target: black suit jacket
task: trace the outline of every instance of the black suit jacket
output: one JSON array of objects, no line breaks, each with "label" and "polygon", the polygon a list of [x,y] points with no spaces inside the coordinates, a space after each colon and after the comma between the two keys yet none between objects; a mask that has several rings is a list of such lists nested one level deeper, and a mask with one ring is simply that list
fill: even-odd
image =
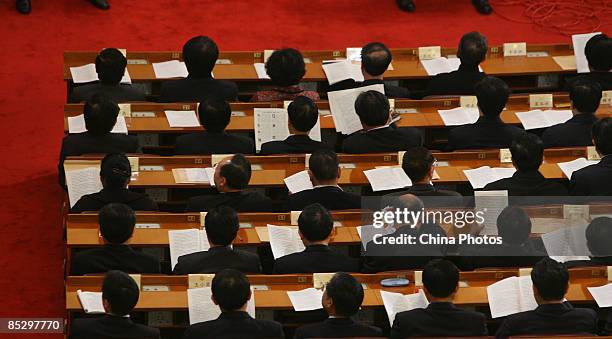
[{"label": "black suit jacket", "polygon": [[237,339],[250,338],[255,339],[284,338],[282,326],[278,322],[266,320],[261,320],[253,319],[247,312],[234,311],[232,312],[223,312],[217,319],[199,323],[189,326],[184,333],[183,339]]},{"label": "black suit jacket", "polygon": [[603,157],[599,163],[573,172],[570,182],[570,191],[573,196],[612,196],[612,155],[608,155]]},{"label": "black suit jacket", "polygon": [[597,334],[597,315],[595,311],[591,309],[581,308],[575,308],[568,302],[557,304],[546,304],[538,306],[535,310],[518,313],[509,316],[503,321],[496,334],[496,338],[506,338],[510,336],[540,334],[585,334],[589,333],[593,334]]},{"label": "black suit jacket", "polygon": [[418,183],[406,188],[400,190],[386,194],[385,197],[399,196],[407,194],[412,194],[418,196],[441,197],[462,197],[462,195],[455,191],[441,190],[437,188],[431,184],[418,184]]},{"label": "black suit jacket", "polygon": [[494,148],[509,148],[513,140],[519,135],[525,131],[518,127],[505,124],[502,120],[496,117],[492,118],[481,116],[476,123],[457,127],[450,131],[447,150],[451,151],[465,149]]},{"label": "black suit jacket", "polygon": [[574,260],[565,262],[565,265],[569,268],[585,267],[602,266],[612,266],[612,256],[608,256],[606,257],[591,257],[590,260]]},{"label": "black suit jacket", "polygon": [[207,251],[203,251],[180,256],[176,265],[173,270],[173,274],[180,275],[204,273],[216,273],[223,269],[230,268],[238,270],[246,274],[252,274],[261,273],[261,266],[259,258],[256,254],[244,251],[236,250],[231,247],[219,246],[217,247],[212,247]]},{"label": "black suit jacket", "polygon": [[147,194],[143,193],[134,192],[127,189],[114,190],[102,189],[101,191],[83,196],[78,200],[74,206],[70,209],[71,213],[79,213],[87,211],[97,211],[109,203],[122,203],[129,206],[136,211],[157,211],[158,209],[156,202],[151,199]]},{"label": "black suit jacket", "polygon": [[506,244],[496,245],[469,245],[459,246],[459,250],[461,255],[459,267],[463,270],[471,270],[481,268],[506,267],[531,267],[548,254],[538,250],[534,242],[530,240],[521,245]]},{"label": "black suit jacket", "polygon": [[605,325],[604,331],[604,335],[608,335],[612,334],[612,313],[609,313],[606,324]]},{"label": "black suit jacket", "polygon": [[274,273],[277,274],[316,273],[337,272],[359,272],[359,261],[336,251],[325,245],[312,245],[306,247],[304,251],[287,255],[276,259],[274,265]]},{"label": "black suit jacket", "polygon": [[145,338],[160,338],[160,333],[159,329],[146,326],[132,322],[129,318],[108,315],[92,318],[85,318],[75,319],[72,323],[70,339],[97,339],[120,338],[136,338],[140,339]]},{"label": "black suit jacket", "polygon": [[254,150],[254,141],[248,138],[223,132],[219,133],[213,133],[206,131],[181,136],[177,137],[175,145],[175,155],[198,155],[221,154],[253,154]]},{"label": "black suit jacket", "polygon": [[361,196],[346,192],[344,192],[341,188],[334,186],[322,186],[289,195],[288,200],[288,208],[292,211],[299,211],[310,204],[319,203],[329,210],[359,209],[361,206]]},{"label": "black suit jacket", "polygon": [[295,339],[320,338],[338,338],[361,337],[382,337],[382,330],[377,327],[365,325],[357,322],[349,318],[329,318],[322,322],[303,326],[297,329],[294,336]]},{"label": "black suit jacket", "polygon": [[542,140],[546,148],[557,147],[567,147],[588,146],[592,145],[591,127],[597,121],[597,117],[592,114],[579,114],[574,116],[566,122],[552,126],[546,129],[542,135]]},{"label": "black suit jacket", "polygon": [[189,76],[184,79],[163,82],[160,95],[159,102],[201,102],[204,98],[211,97],[217,97],[229,101],[237,101],[238,90],[235,83],[223,80],[216,80],[211,77],[201,78],[196,78]]},{"label": "black suit jacket", "polygon": [[100,93],[105,95],[112,100],[118,103],[140,101],[145,101],[146,99],[145,94],[139,89],[129,84],[108,85],[104,85],[100,83],[93,83],[91,84],[87,84],[75,87],[70,97],[69,102],[76,103],[86,101],[90,99],[95,94]]},{"label": "black suit jacket", "polygon": [[111,270],[120,270],[127,273],[152,273],[150,274],[160,273],[160,264],[158,259],[150,255],[134,250],[130,246],[121,244],[107,244],[102,247],[83,251],[75,255],[72,264],[72,275],[81,275],[99,273],[105,273]]},{"label": "black suit jacket", "polygon": [[264,143],[261,146],[260,155],[281,154],[311,153],[317,150],[324,149],[330,149],[331,147],[322,142],[310,139],[308,135],[292,135],[284,140],[272,141]]},{"label": "black suit jacket", "polygon": [[612,72],[602,72],[590,71],[592,72],[581,74],[572,78],[567,81],[566,89],[569,90],[574,82],[579,78],[585,77],[589,79],[600,83],[603,91],[612,90]]},{"label": "black suit jacket", "polygon": [[366,80],[362,82],[358,82],[352,79],[348,79],[337,83],[328,87],[328,92],[363,87],[380,84],[383,84],[384,86],[385,95],[389,98],[410,98],[411,94],[407,88],[386,84],[385,84],[383,80],[374,79]]},{"label": "black suit jacket", "polygon": [[557,182],[547,180],[539,171],[523,172],[517,170],[512,177],[502,179],[488,184],[482,189],[487,190],[507,190],[509,196],[567,196],[568,192],[565,186]]},{"label": "black suit jacket", "polygon": [[457,337],[484,336],[488,334],[485,315],[477,312],[459,309],[453,303],[439,302],[429,304],[427,308],[423,309],[415,309],[408,311],[397,313],[391,329],[390,339],[401,339],[411,337],[444,337],[448,336]]},{"label": "black suit jacket", "polygon": [[486,75],[482,72],[479,71],[478,66],[474,67],[469,67],[461,65],[457,71],[439,74],[431,78],[426,89],[426,95],[474,95],[474,87],[476,83],[483,79]]},{"label": "black suit jacket", "polygon": [[267,212],[274,211],[272,199],[256,191],[236,191],[238,192],[219,193],[208,195],[204,195],[190,198],[185,212],[205,212],[215,207],[223,205],[228,206],[234,209],[238,212]]},{"label": "black suit jacket", "polygon": [[392,152],[406,150],[412,147],[422,145],[423,141],[422,133],[417,128],[407,127],[398,128],[392,125],[392,126],[365,131],[357,132],[347,137],[343,142],[342,148],[344,152],[356,154],[384,152]]}]

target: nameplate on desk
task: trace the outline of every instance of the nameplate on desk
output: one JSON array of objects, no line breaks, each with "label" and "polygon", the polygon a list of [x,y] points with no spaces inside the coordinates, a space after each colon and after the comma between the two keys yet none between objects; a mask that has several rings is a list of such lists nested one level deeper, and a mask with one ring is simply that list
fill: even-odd
[{"label": "nameplate on desk", "polygon": [[611,105],[612,107],[612,90],[608,90],[610,91],[603,91],[602,94],[601,104],[604,105]]},{"label": "nameplate on desk", "polygon": [[165,285],[146,285],[142,286],[142,291],[145,292],[169,292],[170,290],[169,286]]},{"label": "nameplate on desk", "polygon": [[357,168],[356,164],[352,163],[340,163],[339,166],[342,169],[353,169]]},{"label": "nameplate on desk", "polygon": [[414,271],[414,278],[415,286],[423,286],[422,277],[423,271],[417,270],[419,271]]},{"label": "nameplate on desk", "polygon": [[220,59],[216,60],[215,64],[218,65],[228,65],[233,64],[232,60],[230,59]]},{"label": "nameplate on desk", "polygon": [[476,96],[461,96],[460,99],[460,107],[467,108],[475,108],[479,107],[477,105],[478,101]]},{"label": "nameplate on desk", "polygon": [[328,116],[332,115],[331,114],[331,111],[329,110],[319,110],[319,115]]},{"label": "nameplate on desk", "polygon": [[284,109],[288,109],[289,105],[293,102],[289,100],[285,100],[284,102],[283,100],[283,107]]},{"label": "nameplate on desk", "polygon": [[263,166],[260,164],[251,164],[251,170],[254,171],[259,171],[263,170]]},{"label": "nameplate on desk", "polygon": [[134,174],[134,172],[139,172],[139,158],[137,157],[128,157],[128,160],[130,164],[131,170]]},{"label": "nameplate on desk", "polygon": [[212,281],[214,277],[214,274],[189,274],[188,277],[188,288],[190,289],[207,287],[211,287]]},{"label": "nameplate on desk", "polygon": [[590,215],[589,205],[563,205],[563,218],[567,220],[576,221],[581,221],[588,222]]},{"label": "nameplate on desk", "polygon": [[420,60],[429,60],[439,58],[441,57],[441,47],[439,46],[428,46],[424,47],[419,47],[418,50],[418,55]]},{"label": "nameplate on desk", "polygon": [[394,112],[395,108],[395,99],[388,99],[390,110],[390,112]]},{"label": "nameplate on desk", "polygon": [[245,112],[241,111],[232,111],[231,114],[232,117],[245,117],[248,115]]},{"label": "nameplate on desk", "polygon": [[131,115],[132,118],[155,118],[156,116],[155,112],[145,111],[140,111],[136,112],[132,112]]},{"label": "nameplate on desk", "polygon": [[504,56],[526,56],[527,54],[527,45],[524,41],[519,43],[504,43],[503,48],[504,52]]},{"label": "nameplate on desk", "polygon": [[398,151],[398,165],[401,167],[403,163],[403,159],[404,155],[406,152],[407,151]]},{"label": "nameplate on desk", "polygon": [[235,154],[215,154],[211,155],[211,166],[214,167],[225,158],[230,157],[231,157]]},{"label": "nameplate on desk", "polygon": [[530,276],[532,271],[532,268],[519,268],[519,276]]},{"label": "nameplate on desk", "polygon": [[418,113],[418,110],[415,108],[395,108],[394,113],[401,114],[414,114]]},{"label": "nameplate on desk", "polygon": [[465,281],[459,281],[459,287],[461,288],[465,288],[469,287],[469,284]]},{"label": "nameplate on desk", "polygon": [[531,94],[533,95],[529,95],[529,100],[531,109],[532,108],[552,108],[553,106],[553,95],[551,94]]},{"label": "nameplate on desk", "polygon": [[587,160],[601,160],[601,156],[597,151],[595,146],[588,146],[587,149]]},{"label": "nameplate on desk", "polygon": [[127,62],[128,65],[146,65],[150,63],[145,59],[128,59]]},{"label": "nameplate on desk", "polygon": [[334,275],[336,273],[314,273],[313,276],[313,287],[317,289],[322,289],[327,285]]},{"label": "nameplate on desk", "polygon": [[507,148],[502,148],[504,149],[500,149],[500,162],[503,163],[512,163],[512,155],[509,149]]},{"label": "nameplate on desk", "polygon": [[129,275],[136,283],[139,289],[140,289],[141,285],[141,274],[129,274]]},{"label": "nameplate on desk", "polygon": [[140,229],[160,229],[161,227],[162,226],[158,223],[136,223],[135,226],[135,228]]},{"label": "nameplate on desk", "polygon": [[291,211],[290,214],[290,224],[293,225],[298,225],[298,221],[299,217],[300,216],[302,211]]},{"label": "nameplate on desk", "polygon": [[535,57],[546,57],[550,56],[548,52],[544,51],[535,51],[533,52],[527,52],[526,56],[531,58]]},{"label": "nameplate on desk", "polygon": [[608,281],[612,281],[612,266],[607,266],[607,275]]},{"label": "nameplate on desk", "polygon": [[203,227],[205,226],[205,217],[206,219],[207,212],[200,212],[200,226]]},{"label": "nameplate on desk", "polygon": [[253,226],[253,224],[249,222],[239,222],[239,228],[252,228]]},{"label": "nameplate on desk", "polygon": [[448,161],[437,161],[434,163],[434,167],[449,167],[450,165]]},{"label": "nameplate on desk", "polygon": [[263,56],[263,60],[265,64],[266,63],[270,56],[273,54],[275,50],[264,50]]},{"label": "nameplate on desk", "polygon": [[269,289],[270,288],[266,285],[251,285],[253,291],[268,291]]},{"label": "nameplate on desk", "polygon": [[305,167],[308,168],[309,168],[309,162],[311,155],[312,154],[305,154]]},{"label": "nameplate on desk", "polygon": [[118,116],[129,117],[131,117],[131,104],[118,104],[119,108],[119,111]]},{"label": "nameplate on desk", "polygon": [[140,171],[146,172],[145,171],[151,172],[158,171],[164,171],[164,166],[162,165],[143,165],[141,166],[140,167]]}]

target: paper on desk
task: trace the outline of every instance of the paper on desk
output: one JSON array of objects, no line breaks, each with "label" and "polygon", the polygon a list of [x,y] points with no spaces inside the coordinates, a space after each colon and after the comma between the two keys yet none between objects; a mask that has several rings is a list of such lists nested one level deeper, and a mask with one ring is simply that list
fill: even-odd
[{"label": "paper on desk", "polygon": [[475,169],[463,170],[464,174],[467,178],[474,189],[480,189],[484,187],[488,184],[496,181],[502,179],[511,177],[517,170],[514,168],[491,168],[488,166],[483,166]]},{"label": "paper on desk", "polygon": [[[447,73],[455,71],[459,69],[461,63],[459,58],[452,58],[441,57],[427,60],[419,60],[425,69],[429,76],[434,76],[443,73]],[[482,72],[482,69],[479,65],[479,71]]]},{"label": "paper on desk", "polygon": [[327,78],[329,85],[333,85],[337,83],[348,79],[352,79],[358,82],[364,82],[364,77],[362,73],[360,64],[356,64],[348,60],[342,60],[337,62],[325,63],[322,66]]},{"label": "paper on desk", "polygon": [[103,189],[100,178],[100,167],[88,167],[88,168],[68,170],[65,170],[66,186],[67,184],[70,206],[72,208],[82,196],[98,192]]},{"label": "paper on desk", "polygon": [[372,241],[373,237],[378,234],[383,235],[387,235],[395,232],[396,229],[394,227],[390,226],[379,228],[375,227],[372,225],[365,225],[361,226],[357,226],[356,229],[359,236],[363,245],[364,245]]},{"label": "paper on desk", "polygon": [[419,308],[426,308],[429,303],[422,289],[416,293],[407,295],[405,295],[398,293],[389,292],[382,290],[380,292],[386,312],[388,316],[390,325],[393,325],[394,320],[397,313]]},{"label": "paper on desk", "polygon": [[[75,84],[82,83],[86,83],[98,81],[99,79],[96,69],[95,64],[92,63],[77,67],[70,67],[71,76],[73,81]],[[123,76],[120,82],[126,84],[131,84],[131,79],[129,74],[127,68],[126,68]]]},{"label": "paper on desk", "polygon": [[474,123],[479,119],[480,113],[478,108],[471,108],[457,107],[457,108],[446,110],[438,110],[438,112],[446,127],[447,126],[453,126],[470,124]]},{"label": "paper on desk", "polygon": [[185,63],[177,60],[171,60],[166,62],[154,63],[152,64],[156,78],[158,79],[179,78],[186,78],[189,74]]},{"label": "paper on desk", "polygon": [[612,307],[612,284],[608,284],[603,286],[597,287],[587,287],[587,288],[600,308]]},{"label": "paper on desk", "polygon": [[573,115],[571,110],[541,110],[537,109],[526,112],[517,112],[516,115],[521,122],[525,130],[544,128],[563,123],[571,119]]},{"label": "paper on desk", "polygon": [[208,175],[207,168],[176,168],[172,170],[175,183],[183,184],[186,183],[208,183],[211,181]]},{"label": "paper on desk", "polygon": [[[287,110],[279,108],[254,108],[254,126],[256,146],[256,150],[260,152],[262,144],[271,141],[284,140],[291,135],[288,128],[288,122],[289,120]],[[317,122],[308,135],[312,140],[321,141],[320,117]]]},{"label": "paper on desk", "polygon": [[570,55],[572,56],[554,56],[553,59],[561,68],[563,70],[576,70],[577,68],[576,59],[574,55]]},{"label": "paper on desk", "polygon": [[[78,133],[82,133],[87,131],[84,116],[83,114],[76,116],[67,118],[69,133],[73,134]],[[128,130],[126,121],[124,116],[118,116],[115,124],[111,132],[112,133],[128,134]]]},{"label": "paper on desk", "polygon": [[323,291],[313,288],[308,288],[303,290],[297,291],[288,291],[286,292],[295,311],[308,311],[313,310],[322,309],[322,301]]},{"label": "paper on desk", "polygon": [[[586,257],[591,253],[588,249],[586,237],[585,233],[587,225],[578,225],[576,226],[563,228],[547,233],[540,235],[545,248],[549,256],[560,257],[573,257],[577,256]],[[560,259],[564,261],[568,259]]]},{"label": "paper on desk", "polygon": [[474,191],[475,199],[475,211],[483,211],[484,222],[484,226],[480,233],[482,235],[498,235],[497,222],[497,218],[508,205],[508,191]]},{"label": "paper on desk", "polygon": [[384,85],[380,84],[351,89],[329,92],[328,97],[330,109],[334,122],[336,131],[346,135],[351,134],[360,130],[364,128],[363,127],[355,111],[355,102],[359,94],[372,90],[377,91],[384,94]]},{"label": "paper on desk", "polygon": [[572,35],[572,39],[574,54],[575,55],[577,72],[580,73],[586,73],[590,72],[589,64],[586,58],[585,52],[585,48],[587,43],[589,39],[596,35],[601,34],[601,32],[596,32],[594,33],[578,34]]},{"label": "paper on desk", "polygon": [[176,111],[168,110],[164,112],[170,127],[172,128],[189,127],[199,127],[200,123],[197,116],[195,111]]},{"label": "paper on desk", "polygon": [[492,318],[497,318],[521,312],[532,310],[538,306],[533,293],[532,283],[530,275],[520,277],[510,277],[497,282],[487,287],[487,295]]},{"label": "paper on desk", "polygon": [[77,295],[85,313],[90,314],[105,314],[106,312],[104,308],[102,296],[102,292],[85,292],[77,289]]},{"label": "paper on desk", "polygon": [[411,186],[412,182],[401,167],[382,167],[374,169],[363,171],[364,174],[368,180],[374,192],[402,188]]},{"label": "paper on desk", "polygon": [[267,227],[270,244],[273,255],[275,259],[294,253],[303,251],[305,247],[300,238],[297,228],[292,228],[284,226],[276,226],[267,224]]},{"label": "paper on desk", "polygon": [[205,230],[193,229],[188,229],[184,230],[172,230],[168,231],[168,235],[172,270],[175,267],[180,256],[207,250],[211,247],[210,246]]},{"label": "paper on desk", "polygon": [[535,234],[542,234],[551,232],[563,228],[571,226],[571,220],[559,218],[531,218],[532,228],[531,232]]},{"label": "paper on desk", "polygon": [[264,63],[254,63],[253,65],[259,79],[270,79],[270,78],[267,74],[266,68]]},{"label": "paper on desk", "polygon": [[313,189],[313,185],[307,170],[299,172],[288,177],[284,179],[285,184],[291,194],[296,193],[306,190]]},{"label": "paper on desk", "polygon": [[558,166],[562,171],[568,179],[571,179],[572,173],[588,166],[593,165],[599,163],[599,161],[593,160],[588,160],[585,158],[579,158],[572,161],[560,163],[557,163]]},{"label": "paper on desk", "polygon": [[580,261],[585,260],[590,260],[590,257],[588,256],[548,256],[552,259],[558,262],[564,263],[569,261],[573,261],[580,260]]},{"label": "paper on desk", "polygon": [[200,288],[187,289],[189,319],[190,325],[201,322],[217,319],[221,313],[220,309],[212,300],[212,291],[210,287],[204,287]]}]

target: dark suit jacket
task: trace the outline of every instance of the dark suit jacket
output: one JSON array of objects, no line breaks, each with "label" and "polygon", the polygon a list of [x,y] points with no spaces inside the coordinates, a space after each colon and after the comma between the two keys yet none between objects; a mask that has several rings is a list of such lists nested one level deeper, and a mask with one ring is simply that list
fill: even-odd
[{"label": "dark suit jacket", "polygon": [[148,327],[140,324],[133,323],[129,318],[108,315],[92,318],[85,318],[75,319],[72,324],[70,339],[96,339],[119,338],[160,338],[160,329]]},{"label": "dark suit jacket", "polygon": [[460,246],[459,249],[461,255],[459,267],[463,270],[471,270],[481,268],[506,267],[531,267],[548,254],[538,250],[533,241],[529,241],[521,245],[504,244],[500,245],[468,245]]},{"label": "dark suit jacket", "polygon": [[310,204],[319,203],[329,210],[359,209],[361,206],[361,196],[346,192],[345,192],[340,188],[335,186],[322,186],[289,195],[288,200],[288,206],[290,211],[299,211]]},{"label": "dark suit jacket", "polygon": [[395,339],[401,339],[411,337],[444,337],[448,336],[457,337],[486,336],[488,332],[486,324],[486,319],[485,315],[477,312],[459,309],[453,303],[439,302],[429,304],[427,308],[423,309],[415,309],[398,313],[392,325],[390,338]]},{"label": "dark suit jacket", "polygon": [[254,150],[254,141],[248,138],[223,132],[221,133],[213,133],[206,131],[181,136],[177,137],[175,145],[175,155],[198,155],[221,154],[253,154]]},{"label": "dark suit jacket", "polygon": [[608,155],[603,157],[599,163],[573,172],[570,182],[570,191],[573,196],[612,196],[612,174],[612,155]]},{"label": "dark suit jacket", "polygon": [[108,85],[104,85],[100,83],[94,83],[90,84],[87,84],[75,87],[70,97],[69,101],[73,103],[81,102],[89,100],[94,94],[101,93],[118,103],[140,101],[145,101],[146,99],[145,94],[139,89],[129,84]]},{"label": "dark suit jacket", "polygon": [[304,251],[287,255],[276,259],[274,265],[274,273],[277,274],[316,273],[337,272],[359,272],[359,261],[336,251],[325,245],[312,245],[306,247]]},{"label": "dark suit jacket", "polygon": [[134,250],[130,246],[121,244],[107,244],[102,247],[83,251],[75,255],[72,264],[72,275],[81,275],[97,273],[105,273],[111,270],[120,270],[127,273],[152,273],[150,274],[160,273],[160,264],[158,259],[150,255]]},{"label": "dark suit jacket", "polygon": [[606,324],[605,323],[604,333],[605,335],[609,335],[612,334],[612,313],[609,313]]},{"label": "dark suit jacket", "polygon": [[96,193],[86,195],[80,198],[72,208],[70,209],[71,213],[79,213],[87,211],[97,211],[109,203],[122,203],[129,206],[136,211],[157,211],[158,209],[156,202],[151,199],[147,194],[134,192],[127,189],[115,190],[102,189],[102,190]]},{"label": "dark suit jacket", "polygon": [[248,273],[252,274],[261,273],[261,266],[259,258],[256,254],[244,251],[236,250],[231,247],[220,246],[216,247],[212,247],[207,251],[203,251],[180,256],[176,265],[172,273],[177,275],[215,273],[223,269],[230,268],[238,270],[246,274]]},{"label": "dark suit jacket", "polygon": [[492,118],[481,116],[476,123],[457,127],[451,130],[449,134],[449,138],[447,148],[450,151],[466,149],[493,148],[509,148],[514,138],[525,132],[521,128],[505,124],[500,118]]},{"label": "dark suit jacket", "polygon": [[412,186],[390,193],[389,193],[384,196],[399,196],[407,194],[412,194],[418,196],[441,197],[461,197],[462,195],[455,191],[441,190],[437,188],[431,184],[413,184]]},{"label": "dark suit jacket", "polygon": [[527,172],[522,172],[517,170],[512,177],[502,179],[488,184],[482,189],[487,190],[507,190],[509,196],[567,196],[568,192],[565,186],[557,182],[547,180],[539,171]]},{"label": "dark suit jacket", "polygon": [[220,193],[209,195],[204,195],[190,198],[185,212],[205,212],[215,207],[223,205],[228,206],[234,209],[238,212],[266,212],[273,211],[273,203],[270,198],[255,191],[240,191],[236,192]]},{"label": "dark suit jacket", "polygon": [[330,149],[330,146],[326,145],[325,143],[310,139],[307,135],[293,135],[284,140],[273,141],[267,142],[261,145],[260,155],[281,154],[311,153],[317,150],[324,149]]},{"label": "dark suit jacket", "polygon": [[214,96],[229,101],[236,101],[238,92],[237,87],[235,83],[223,80],[216,80],[211,77],[201,78],[194,78],[189,76],[184,79],[163,82],[159,100],[161,102],[200,102],[205,98]]},{"label": "dark suit jacket", "polygon": [[433,95],[474,95],[474,85],[485,77],[484,73],[479,71],[478,66],[474,67],[469,67],[461,65],[457,71],[439,74],[431,78],[426,89],[426,96]]},{"label": "dark suit jacket", "polygon": [[603,91],[612,90],[612,72],[596,72],[590,71],[592,72],[581,74],[572,78],[567,81],[566,89],[569,90],[573,82],[577,79],[583,77],[589,78],[589,79],[600,83]]},{"label": "dark suit jacket", "polygon": [[274,321],[253,319],[247,312],[233,311],[231,312],[223,312],[217,319],[199,323],[189,326],[184,333],[183,339],[231,339],[254,338],[252,339],[285,338],[281,324]]},{"label": "dark suit jacket", "polygon": [[423,141],[422,133],[417,128],[408,127],[398,128],[392,125],[388,127],[370,130],[357,132],[347,137],[343,142],[342,148],[344,152],[356,154],[366,153],[391,152],[406,150],[412,147],[422,145]]},{"label": "dark suit jacket", "polygon": [[295,339],[320,338],[338,338],[361,337],[382,337],[382,332],[380,328],[359,323],[349,318],[329,318],[322,322],[303,326],[297,329],[294,336]]},{"label": "dark suit jacket", "polygon": [[593,257],[592,256],[590,260],[574,260],[565,262],[566,266],[569,268],[585,267],[600,266],[612,266],[612,256],[608,256],[606,257]]},{"label": "dark suit jacket", "polygon": [[535,310],[518,313],[508,316],[499,328],[496,334],[496,338],[506,338],[510,336],[538,334],[576,334],[597,333],[597,315],[595,311],[591,309],[581,308],[575,308],[568,302],[558,304],[546,304],[538,306]]},{"label": "dark suit jacket", "polygon": [[355,88],[381,84],[385,85],[384,86],[385,95],[389,98],[410,98],[411,96],[409,91],[407,88],[391,85],[385,84],[383,80],[374,79],[366,80],[362,82],[358,82],[352,79],[349,79],[342,81],[328,87],[328,92]]},{"label": "dark suit jacket", "polygon": [[542,135],[542,140],[546,148],[557,147],[565,147],[588,146],[592,145],[591,127],[597,120],[597,116],[590,114],[579,114],[574,116],[566,122],[552,126],[546,129]]}]

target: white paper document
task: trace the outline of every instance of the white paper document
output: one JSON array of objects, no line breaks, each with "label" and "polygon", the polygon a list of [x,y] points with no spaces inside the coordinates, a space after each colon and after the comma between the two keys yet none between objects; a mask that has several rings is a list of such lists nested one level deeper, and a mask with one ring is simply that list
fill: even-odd
[{"label": "white paper document", "polygon": [[[284,140],[290,136],[288,125],[289,119],[287,110],[278,108],[254,108],[254,127],[256,146],[257,151],[261,151],[261,145],[266,142]],[[308,135],[312,140],[321,141],[320,117],[317,122]]]},{"label": "white paper document", "polygon": [[352,79],[358,82],[364,82],[364,77],[361,71],[361,64],[354,63],[349,60],[342,60],[336,62],[324,63],[322,66],[328,80],[329,86],[345,80]]},{"label": "white paper document", "polygon": [[284,181],[290,193],[297,193],[305,190],[314,189],[312,182],[308,173],[309,172],[305,170],[285,178]]},{"label": "white paper document", "polygon": [[487,294],[492,318],[497,318],[525,311],[534,310],[538,306],[533,293],[532,281],[530,276],[522,276],[520,277],[510,277],[497,282],[487,287]]},{"label": "white paper document", "polygon": [[[70,67],[70,70],[73,82],[76,84],[82,83],[86,83],[98,81],[99,79],[96,69],[95,64],[92,63],[77,67]],[[131,84],[131,78],[126,67],[123,77],[120,82],[126,84]]]},{"label": "white paper document", "polygon": [[[443,73],[447,73],[452,72],[458,70],[461,63],[459,58],[452,58],[441,57],[432,59],[428,60],[419,60],[425,69],[429,76],[434,76]],[[479,69],[482,73],[482,69],[479,65]]]},{"label": "white paper document", "polygon": [[69,197],[70,207],[73,207],[82,196],[98,192],[103,189],[100,177],[100,167],[88,167],[88,168],[69,170],[65,171],[65,178]]},{"label": "white paper document", "polygon": [[483,166],[475,169],[463,170],[464,174],[467,178],[474,189],[480,189],[484,188],[488,184],[494,182],[501,179],[512,177],[516,170],[515,168],[492,168],[488,166]]},{"label": "white paper document", "polygon": [[516,115],[521,122],[525,130],[537,129],[541,128],[545,128],[559,124],[563,123],[571,119],[573,115],[571,110],[541,110],[537,109],[526,112],[517,112]]},{"label": "white paper document", "polygon": [[403,188],[412,186],[412,183],[410,179],[401,167],[382,167],[374,169],[363,171],[364,174],[368,180],[374,192],[388,190]]},{"label": "white paper document", "polygon": [[364,129],[355,111],[355,102],[359,94],[372,90],[377,91],[384,94],[384,85],[378,84],[379,85],[374,85],[344,90],[328,92],[328,97],[330,109],[334,122],[336,131],[346,135]]},{"label": "white paper document", "polygon": [[184,184],[209,183],[211,180],[208,172],[208,168],[173,168],[172,171],[175,183]]},{"label": "white paper document", "polygon": [[172,269],[173,269],[177,263],[180,256],[207,250],[211,247],[210,246],[205,230],[193,229],[188,229],[184,230],[172,230],[168,231],[169,245]]},{"label": "white paper document", "polygon": [[186,78],[189,74],[185,63],[177,60],[165,61],[167,62],[154,63],[152,64],[156,78],[158,79],[181,78]]},{"label": "white paper document", "polygon": [[390,325],[392,325],[397,313],[419,308],[426,308],[429,303],[422,289],[417,293],[406,295],[399,293],[388,292],[381,290],[380,293],[384,304],[385,310],[388,316]]},{"label": "white paper document", "polygon": [[474,191],[475,201],[475,211],[483,211],[484,223],[483,227],[479,235],[498,235],[497,223],[497,219],[501,212],[509,205],[508,196],[508,191]]},{"label": "white paper document", "polygon": [[276,259],[294,253],[304,251],[305,247],[300,238],[297,228],[293,228],[282,226],[267,225],[268,234],[271,248],[275,260]]},{"label": "white paper document", "polygon": [[438,110],[438,112],[446,127],[447,126],[453,126],[471,124],[475,123],[478,119],[480,115],[479,108],[471,108],[457,107],[457,108],[446,110]]},{"label": "white paper document", "polygon": [[194,127],[199,127],[200,123],[197,116],[195,111],[178,111],[166,110],[165,113],[168,123],[171,128]]},{"label": "white paper document", "polygon": [[562,171],[568,179],[571,179],[572,173],[588,166],[593,165],[599,163],[599,161],[593,160],[588,160],[585,158],[579,158],[572,161],[561,163],[557,163],[558,166]]},{"label": "white paper document", "polygon": [[586,58],[585,52],[585,48],[587,43],[589,39],[596,35],[601,34],[601,32],[594,32],[596,33],[579,34],[573,35],[572,38],[573,48],[576,61],[577,73],[586,73],[590,72],[589,64]]},{"label": "white paper document", "polygon": [[[585,233],[587,225],[579,225],[571,227],[563,228],[547,233],[540,235],[549,256],[554,257],[574,257],[578,256],[583,257],[587,257],[591,254],[588,249],[586,237]],[[560,258],[560,260],[567,261],[569,260],[567,259]]]},{"label": "white paper document", "polygon": [[256,72],[259,79],[270,79],[270,78],[267,74],[266,70],[265,65],[264,63],[255,63],[253,64]]},{"label": "white paper document", "polygon": [[[85,122],[84,115],[82,114],[77,116],[71,117],[67,117],[68,129],[70,134],[81,133],[88,131],[87,130]],[[111,132],[112,133],[128,134],[128,130],[126,121],[124,116],[118,116],[115,124]]]},{"label": "white paper document", "polygon": [[323,291],[318,289],[312,288],[308,288],[303,290],[297,291],[288,291],[286,292],[292,304],[295,311],[309,311],[313,310],[322,309],[322,301]]},{"label": "white paper document", "polygon": [[102,292],[85,292],[77,289],[77,295],[85,313],[90,314],[102,314],[106,313],[104,308],[102,296]]},{"label": "white paper document", "polygon": [[212,291],[210,287],[204,287],[200,288],[187,289],[189,319],[190,325],[201,322],[217,319],[221,313],[220,308],[212,300]]},{"label": "white paper document", "polygon": [[612,284],[608,284],[603,286],[597,287],[589,287],[587,288],[593,297],[599,307],[602,308],[612,307]]}]

